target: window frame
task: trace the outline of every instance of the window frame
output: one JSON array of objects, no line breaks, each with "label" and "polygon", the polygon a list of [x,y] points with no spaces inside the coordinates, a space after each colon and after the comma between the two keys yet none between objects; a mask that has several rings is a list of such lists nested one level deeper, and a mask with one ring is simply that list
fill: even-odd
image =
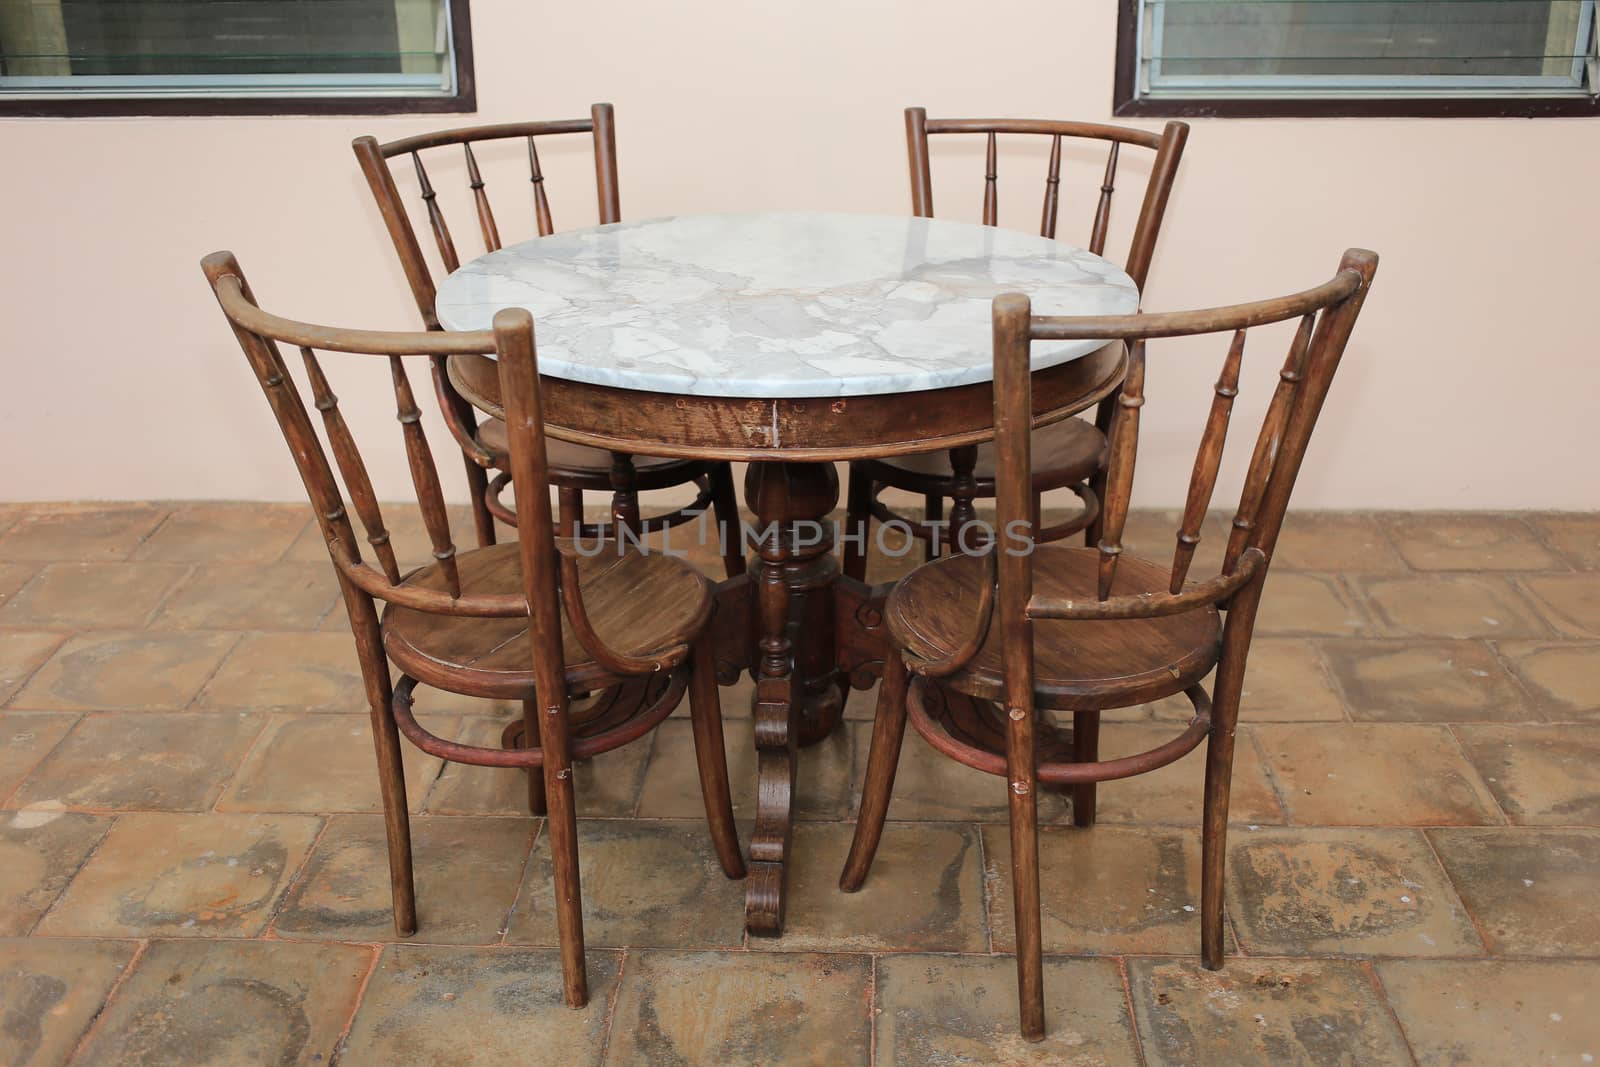
[{"label": "window frame", "polygon": [[1600,96],[1505,95],[1461,97],[1432,97],[1412,95],[1308,98],[1272,97],[1160,97],[1138,96],[1140,0],[1118,0],[1117,40],[1112,114],[1122,117],[1202,118],[1352,117],[1600,117]]},{"label": "window frame", "polygon": [[99,116],[164,116],[177,117],[287,115],[374,115],[476,112],[477,108],[469,0],[450,0],[450,25],[455,74],[455,93],[448,96],[353,95],[173,96],[58,97],[54,98],[0,95],[0,118],[23,116],[54,117]]}]

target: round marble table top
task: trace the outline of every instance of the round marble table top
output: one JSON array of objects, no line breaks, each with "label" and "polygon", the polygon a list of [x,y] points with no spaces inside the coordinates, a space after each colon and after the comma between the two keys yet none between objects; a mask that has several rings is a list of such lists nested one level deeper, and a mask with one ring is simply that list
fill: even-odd
[{"label": "round marble table top", "polygon": [[[890,394],[963,385],[992,379],[991,301],[1001,291],[1028,293],[1036,314],[1099,315],[1132,313],[1140,300],[1134,283],[1120,268],[1094,254],[1053,240],[980,225],[919,218],[830,213],[756,213],[673,217],[608,225],[537,238],[478,258],[449,275],[438,288],[435,307],[440,324],[451,330],[487,330],[498,309],[521,306],[534,314],[540,373],[585,383],[681,395],[777,398]],[[1053,366],[1099,349],[1100,341],[1034,343],[1034,368]]]}]

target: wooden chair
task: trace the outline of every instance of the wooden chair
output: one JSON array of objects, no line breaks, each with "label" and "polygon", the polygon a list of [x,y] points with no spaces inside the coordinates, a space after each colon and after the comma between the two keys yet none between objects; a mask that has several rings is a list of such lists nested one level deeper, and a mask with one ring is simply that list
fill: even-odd
[{"label": "wooden chair", "polygon": [[[1194,312],[1077,318],[1032,317],[1026,296],[1003,294],[994,304],[998,537],[980,555],[952,554],[918,568],[895,586],[884,614],[895,650],[884,669],[857,829],[839,884],[847,893],[861,887],[882,833],[907,718],[934,747],[962,763],[1007,778],[1022,1033],[1031,1040],[1044,1036],[1035,790],[1042,783],[1074,786],[1074,806],[1093,802],[1094,783],[1156,770],[1208,741],[1203,810],[1201,941],[1204,966],[1219,968],[1223,957],[1223,869],[1235,727],[1251,634],[1273,550],[1309,438],[1377,265],[1374,253],[1347,251],[1332,281],[1282,299]],[[1092,339],[1125,341],[1128,366],[1112,425],[1103,535],[1097,549],[1033,544],[1038,520],[1032,503],[1029,350],[1032,340]],[[1123,554],[1120,543],[1132,487],[1148,339],[1216,333],[1232,335],[1198,450],[1170,567]],[[1297,318],[1299,324],[1255,444],[1219,574],[1189,581],[1189,570],[1215,484],[1249,328]],[[1148,703],[1181,692],[1191,700],[1195,715],[1175,739],[1138,754],[1101,762],[1092,755],[1100,710]],[[1073,711],[1072,738],[1064,741],[1038,714],[1043,708]],[[1199,683],[1215,669],[1210,695]]]},{"label": "wooden chair", "polygon": [[[407,799],[398,735],[443,760],[529,770],[530,801],[536,813],[547,812],[566,1001],[581,1007],[587,998],[572,773],[572,760],[599,754],[641,737],[668,716],[688,690],[698,765],[712,839],[729,878],[745,876],[729,794],[712,649],[705,630],[713,605],[710,582],[686,564],[663,554],[646,555],[613,542],[599,555],[582,555],[552,535],[547,464],[531,318],[523,309],[500,312],[493,333],[397,333],[333,329],[294,322],[260,310],[233,255],[219,251],[203,260],[203,268],[290,446],[337,572],[361,664],[376,749],[386,823],[396,930],[405,937],[417,931]],[[410,357],[440,360],[457,353],[496,354],[508,415],[507,455],[518,518],[519,542],[457,552],[451,540],[442,491],[405,366]],[[421,517],[431,540],[433,563],[402,573],[365,465],[319,361],[318,350],[386,357]],[[411,710],[416,684],[482,698],[521,699],[527,747],[513,750],[466,745],[436,736],[420,725]],[[312,405],[320,412],[329,448],[326,452],[278,344],[299,348]],[[373,562],[364,561],[346,506],[346,495],[367,534]],[[571,699],[590,691],[600,693],[586,708],[574,709]],[[391,687],[390,662],[401,674]]]},{"label": "wooden chair", "polygon": [[[1048,239],[1056,236],[1063,140],[1110,143],[1087,248],[1096,254],[1104,253],[1121,147],[1128,145],[1155,152],[1125,269],[1142,291],[1189,129],[1185,122],[1168,122],[1160,135],[1137,129],[1081,122],[1019,119],[929,119],[922,107],[905,110],[913,215],[934,217],[928,138],[934,134],[982,134],[987,142],[983,223],[998,226],[997,145],[1000,134],[1038,135],[1052,139],[1039,233]],[[984,444],[937,453],[852,462],[847,495],[847,526],[851,533],[842,561],[845,574],[864,580],[866,535],[872,518],[901,523],[927,545],[927,559],[937,558],[943,544],[956,544],[961,531],[977,519],[973,499],[994,497],[996,464],[992,445]],[[1091,544],[1097,537],[1106,445],[1105,432],[1114,409],[1108,400],[1099,406],[1094,426],[1081,419],[1065,419],[1035,432],[1032,492],[1036,510],[1044,492],[1070,488],[1084,504],[1077,515],[1038,532],[1041,541],[1053,541],[1088,528]],[[923,495],[923,518],[919,521],[896,514],[878,498],[886,487]],[[948,526],[943,525],[945,497],[952,501]]]},{"label": "wooden chair", "polygon": [[[458,269],[461,258],[423,160],[424,152],[459,146],[476,212],[477,226],[485,252],[501,249],[501,238],[473,145],[488,141],[525,139],[535,219],[539,237],[553,233],[552,217],[536,143],[543,137],[584,133],[592,136],[601,224],[621,221],[614,118],[611,104],[595,104],[588,119],[516,123],[445,130],[382,143],[370,136],[357,137],[352,145],[395,248],[426,328],[441,329],[435,313],[435,286],[413,223],[399,192],[390,160],[410,156],[427,221],[446,272]],[[546,448],[550,479],[558,487],[560,528],[566,533],[581,531],[586,538],[615,537],[622,528],[641,534],[690,522],[711,506],[722,530],[738,531],[738,512],[730,466],[724,462],[670,459],[614,453],[551,439]],[[499,498],[508,484],[506,431],[503,421],[491,418],[479,424],[472,406],[451,386],[436,358],[432,377],[448,427],[463,451],[479,541],[483,547],[495,543],[494,517],[514,526],[517,514]],[[693,503],[663,515],[640,518],[638,493],[694,483],[699,491]],[[611,522],[594,526],[582,523],[584,491],[611,493]],[[746,571],[739,537],[723,537],[725,571],[730,578]]]}]

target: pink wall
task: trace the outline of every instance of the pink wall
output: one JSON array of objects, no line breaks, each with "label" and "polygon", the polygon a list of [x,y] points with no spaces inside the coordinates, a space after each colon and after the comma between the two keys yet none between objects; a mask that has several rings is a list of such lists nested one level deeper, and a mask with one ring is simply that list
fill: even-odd
[{"label": "pink wall", "polygon": [[[1299,288],[1326,278],[1346,245],[1365,244],[1385,257],[1303,480],[1299,506],[1600,508],[1596,278],[1600,276],[1600,125],[1591,120],[1196,121],[1195,126],[1146,299],[1149,309],[1231,302]],[[300,488],[263,404],[195,266],[204,251],[235,249],[265,303],[287,314],[367,326],[412,327],[417,318],[346,146],[360,132],[387,138],[443,124],[439,118],[0,120],[0,202],[6,205],[0,345],[8,376],[0,398],[0,498],[298,498]],[[618,106],[625,216],[762,208],[906,211],[901,107],[920,102],[937,114],[1026,114],[1105,119],[1110,101],[1114,4],[933,1],[788,5],[681,3],[512,4],[477,0],[475,14],[482,121],[582,115],[595,99]],[[1221,348],[1154,353],[1141,459],[1145,503],[1177,502]],[[979,205],[980,148],[951,145],[935,158],[941,215],[974,218]],[[1002,222],[1025,228],[1036,224],[1041,156],[1024,147],[1002,158]],[[593,209],[577,145],[549,160],[558,227],[592,221]],[[357,420],[392,446],[382,480],[399,493],[398,439],[381,393],[342,379]],[[1259,416],[1281,348],[1251,359],[1235,425]],[[1063,222],[1087,224],[1089,204]],[[501,197],[523,195],[508,175]]]}]

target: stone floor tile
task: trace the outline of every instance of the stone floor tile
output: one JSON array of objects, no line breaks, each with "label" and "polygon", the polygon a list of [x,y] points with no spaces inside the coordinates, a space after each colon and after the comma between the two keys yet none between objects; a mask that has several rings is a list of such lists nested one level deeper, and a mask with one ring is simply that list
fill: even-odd
[{"label": "stone floor tile", "polygon": [[0,712],[0,803],[4,801],[24,779],[67,733],[78,719],[75,715],[64,713],[36,712]]},{"label": "stone floor tile", "polygon": [[244,708],[280,708],[284,710],[366,713],[368,709],[359,663],[352,637],[346,632],[342,634],[270,633],[247,634],[201,693],[197,706]]},{"label": "stone floor tile", "polygon": [[[645,774],[637,811],[646,818],[704,818],[704,811],[690,723],[681,719],[665,721],[656,731],[654,750]],[[800,819],[837,819],[847,817],[850,802],[851,732],[843,727],[817,744],[799,750],[796,812]],[[756,759],[752,720],[729,719],[724,721],[724,741],[735,815],[740,818],[755,818]]]},{"label": "stone floor tile", "polygon": [[[495,768],[447,762],[427,797],[425,808],[430,814],[467,815],[529,815],[527,773],[519,769]],[[653,741],[649,735],[621,747],[588,759],[574,760],[574,787],[577,813],[581,817],[625,818],[633,815]],[[456,739],[468,744],[497,748],[506,719],[464,718]]]},{"label": "stone floor tile", "polygon": [[[463,818],[415,818],[410,821],[419,930],[407,941],[460,944],[498,944],[516,895],[527,852],[539,823],[535,819]],[[374,942],[395,940],[387,846],[382,815],[334,815],[272,925],[277,937],[296,939]]]},{"label": "stone floor tile", "polygon": [[1542,543],[1529,526],[1516,517],[1478,513],[1440,513],[1411,512],[1387,514],[1380,519],[1405,561],[1418,570],[1507,571],[1565,569],[1564,563]]},{"label": "stone floor tile", "polygon": [[371,950],[364,946],[225,941],[154,942],[138,960],[126,981],[116,992],[78,1058],[78,1063],[160,1067],[173,1064],[310,1064],[330,1062],[371,963]]},{"label": "stone floor tile", "polygon": [[[1111,823],[1173,824],[1199,828],[1201,821],[1207,745],[1203,742],[1196,750],[1163,768],[1138,776],[1101,783],[1097,790],[1097,818]],[[1236,741],[1230,797],[1230,818],[1233,822],[1280,824],[1284,821],[1283,813],[1247,727],[1241,730]],[[1152,725],[1106,723],[1101,730],[1100,759],[1112,759],[1144,752],[1177,737],[1182,731],[1176,723]]]},{"label": "stone floor tile", "polygon": [[1530,576],[1519,579],[1546,620],[1561,633],[1580,638],[1600,638],[1600,573]]},{"label": "stone floor tile", "polygon": [[648,951],[629,958],[616,1009],[606,1063],[613,1064],[792,1064],[798,1067],[847,1067],[869,1063],[871,962],[869,957],[837,954],[683,953]]},{"label": "stone floor tile", "polygon": [[12,707],[65,710],[96,709],[176,710],[186,707],[238,639],[235,633],[198,631],[187,633],[111,632],[73,636],[35,672],[30,682],[11,700]]},{"label": "stone floor tile", "polygon": [[28,777],[9,803],[15,807],[31,806],[123,810],[208,810],[263,727],[262,716],[236,713],[201,715],[190,713],[90,714],[82,718],[73,730]]},{"label": "stone floor tile", "polygon": [[1539,828],[1480,829],[1429,830],[1429,837],[1494,955],[1563,956],[1600,956],[1600,910],[1594,906],[1595,885],[1600,884],[1600,830]]},{"label": "stone floor tile", "polygon": [[[497,719],[502,724],[512,718],[520,718],[522,714],[521,701],[477,697],[443,691],[418,683],[413,692],[415,714],[456,714]],[[350,633],[342,606],[336,606],[330,614],[339,621],[340,631],[349,639]],[[391,676],[397,681],[400,675],[396,673]],[[572,707],[582,706],[574,701]]]},{"label": "stone floor tile", "polygon": [[1044,964],[1046,1039],[1036,1043],[1023,1040],[1019,1031],[1016,967],[1013,956],[890,955],[878,959],[875,1022],[876,1063],[901,1067],[926,1067],[931,1064],[1084,1065],[1140,1064],[1119,965],[1114,960],[1045,958]]},{"label": "stone floor tile", "polygon": [[1499,809],[1445,726],[1408,724],[1296,725],[1263,724],[1253,728],[1292,823],[1301,825],[1446,825],[1500,823]]},{"label": "stone floor tile", "polygon": [[274,564],[238,563],[197,566],[178,586],[151,622],[152,627],[176,629],[268,630],[313,630],[334,606],[341,593],[331,566],[295,563]]},{"label": "stone floor tile", "polygon": [[1301,635],[1330,636],[1355,636],[1369,632],[1372,626],[1362,608],[1334,575],[1286,572],[1271,575],[1265,587],[1255,629],[1256,634],[1270,636]]},{"label": "stone floor tile", "polygon": [[1145,958],[1128,961],[1132,997],[1147,1062],[1152,1065],[1209,1063],[1248,1064],[1408,1064],[1410,1059],[1405,1040],[1361,963],[1347,960],[1296,961],[1272,959],[1229,959],[1223,971],[1206,971],[1193,959],[1167,960]]},{"label": "stone floor tile", "polygon": [[312,524],[310,512],[305,505],[226,502],[188,505],[177,507],[161,525],[135,552],[134,558],[189,563],[270,563],[281,557],[303,529]]},{"label": "stone floor tile", "polygon": [[1547,718],[1556,721],[1600,721],[1600,644],[1595,643],[1507,641],[1496,644],[1496,650],[1528,690]]},{"label": "stone floor tile", "polygon": [[185,565],[157,563],[60,563],[46,564],[30,582],[9,599],[0,615],[0,625],[22,627],[66,629],[128,629],[141,627],[177,582],[189,571]]},{"label": "stone floor tile", "polygon": [[750,938],[748,947],[761,950],[922,951],[986,952],[980,843],[975,827],[955,824],[895,823],[885,828],[871,872],[859,892],[843,894],[837,884],[855,827],[849,823],[807,824],[797,827],[790,866],[785,929],[782,938]]},{"label": "stone floor tile", "polygon": [[1600,513],[1553,513],[1528,515],[1525,520],[1574,566],[1585,570],[1600,570]]},{"label": "stone floor tile", "polygon": [[[1247,722],[1314,721],[1346,721],[1344,706],[1316,647],[1311,641],[1291,638],[1256,638],[1251,646],[1241,700],[1241,719]],[[1171,702],[1181,720],[1186,721],[1193,713],[1188,701],[1180,696]]]},{"label": "stone floor tile", "polygon": [[1287,515],[1273,554],[1274,569],[1353,573],[1400,573],[1407,570],[1406,564],[1385,532],[1381,521],[1375,516],[1356,513],[1319,511],[1292,511]]},{"label": "stone floor tile", "polygon": [[1414,956],[1476,955],[1482,951],[1481,940],[1421,832],[1401,829],[1264,829],[1230,833],[1226,906],[1244,949],[1253,955],[1301,955],[1358,954]]},{"label": "stone floor tile", "polygon": [[22,630],[8,630],[0,635],[0,704],[4,703],[20,689],[33,673],[65,641],[65,635],[58,632],[38,632]]},{"label": "stone floor tile", "polygon": [[[908,723],[898,762],[888,817],[892,821],[1004,821],[1008,818],[1007,785],[1003,777],[976,770],[933,749]],[[850,810],[852,815],[859,811],[861,782],[864,782],[873,729],[870,721],[846,724],[854,733],[855,766],[850,779],[854,785]],[[1046,789],[1039,793],[1039,817],[1042,823],[1071,818],[1067,793]]]},{"label": "stone floor tile", "polygon": [[1526,720],[1540,717],[1534,707],[1488,647],[1479,641],[1431,641],[1409,640],[1351,640],[1326,642],[1322,649],[1342,688],[1353,719],[1382,722],[1449,722]]},{"label": "stone floor tile", "polygon": [[1513,823],[1530,824],[1600,826],[1600,725],[1502,726],[1500,725],[1461,726],[1456,730],[1463,748]]},{"label": "stone floor tile", "polygon": [[587,954],[588,1005],[579,1010],[563,1004],[560,959],[555,950],[442,947],[400,944],[384,948],[341,1051],[340,1062],[351,1064],[448,1064],[454,1067],[492,1067],[512,1063],[534,1067],[577,1067],[600,1064],[604,1047],[608,1008],[616,994],[620,953],[590,950]]},{"label": "stone floor tile", "polygon": [[[1125,522],[1122,541],[1125,553],[1153,562],[1162,567],[1170,567],[1174,554],[1182,513],[1176,510],[1130,509]],[[1202,525],[1200,540],[1190,567],[1191,580],[1219,574],[1228,540],[1229,523],[1220,506]],[[1069,539],[1068,544],[1081,543],[1081,539]]]},{"label": "stone floor tile", "polygon": [[[743,882],[728,879],[717,861],[704,818],[698,821],[612,820],[579,821],[579,859],[586,943],[592,947],[737,948],[743,937]],[[511,920],[506,942],[554,947],[558,944],[554,910],[555,897],[547,831],[535,844]],[[741,844],[748,844],[748,826],[741,826]]]},{"label": "stone floor tile", "polygon": [[[381,812],[382,805],[375,751],[369,721],[362,716],[273,715],[230,785],[217,804],[218,811],[271,812]],[[406,780],[408,808],[419,811],[432,781],[437,777],[442,761],[421,751],[402,738],[400,743]],[[443,737],[455,736],[456,719],[421,717],[421,725]]]},{"label": "stone floor tile", "polygon": [[[1198,951],[1201,853],[1200,836],[1196,831],[1101,826],[1086,830],[1063,827],[1041,827],[1039,844],[1043,949],[1047,953],[1192,953]],[[990,825],[982,827],[989,916],[995,952],[1012,952],[1015,948],[1009,833],[1005,826]]]},{"label": "stone floor tile", "polygon": [[67,505],[47,505],[30,509],[0,538],[0,559],[10,562],[60,560],[78,562],[128,560],[140,543],[153,532],[167,514],[166,507],[144,504],[120,505]]},{"label": "stone floor tile", "polygon": [[1392,635],[1443,638],[1519,638],[1548,636],[1548,628],[1506,579],[1500,575],[1434,574],[1403,577],[1355,579],[1384,629]]},{"label": "stone floor tile", "polygon": [[141,813],[122,816],[38,928],[41,933],[80,936],[130,937],[135,936],[254,937],[266,927],[273,907],[309,849],[322,821],[310,816]]},{"label": "stone floor tile", "polygon": [[131,942],[36,939],[0,940],[0,1062],[15,1067],[30,1067],[66,1063],[85,1029],[99,1012],[108,992],[134,955],[137,946]]},{"label": "stone floor tile", "polygon": [[[381,504],[382,516],[402,570],[433,562],[431,542],[414,497],[406,501]],[[328,548],[317,522],[313,521],[308,507],[302,506],[301,511],[308,521],[283,554],[284,561],[320,563],[330,567]],[[453,540],[460,553],[476,547],[478,543],[469,507],[462,505],[448,508]],[[376,559],[357,517],[351,515],[362,556],[369,561]],[[501,525],[499,532],[503,540],[511,533]]]},{"label": "stone floor tile", "polygon": [[110,818],[46,810],[0,813],[0,937],[25,935],[54,902],[111,826]]},{"label": "stone floor tile", "polygon": [[[751,719],[752,701],[754,690],[754,684],[747,673],[741,675],[732,685],[719,686],[719,700],[722,719]],[[672,712],[672,718],[686,719],[690,717],[689,703],[686,697]],[[852,702],[859,702],[864,699],[861,693],[852,693]],[[870,717],[871,712],[870,705],[866,713]]]},{"label": "stone floor tile", "polygon": [[1499,1067],[1506,1064],[1561,1063],[1586,1064],[1600,1056],[1600,964],[1590,961],[1449,961],[1394,960],[1378,962],[1376,970],[1418,1062],[1426,1067]]},{"label": "stone floor tile", "polygon": [[41,568],[39,563],[20,563],[0,562],[0,607],[3,607],[16,592],[28,583]]}]

